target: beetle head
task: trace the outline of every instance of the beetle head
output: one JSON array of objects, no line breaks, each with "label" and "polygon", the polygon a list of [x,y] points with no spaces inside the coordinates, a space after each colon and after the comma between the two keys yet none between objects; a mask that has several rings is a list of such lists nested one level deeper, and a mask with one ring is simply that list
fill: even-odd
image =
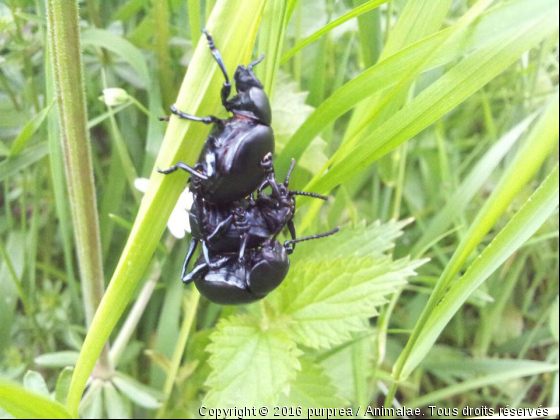
[{"label": "beetle head", "polygon": [[253,67],[263,61],[265,56],[264,57],[264,53],[260,58],[246,67],[244,66],[239,66],[236,71],[234,78],[236,83],[236,88],[238,92],[244,92],[254,87],[259,89],[263,89],[263,85],[253,72]]}]

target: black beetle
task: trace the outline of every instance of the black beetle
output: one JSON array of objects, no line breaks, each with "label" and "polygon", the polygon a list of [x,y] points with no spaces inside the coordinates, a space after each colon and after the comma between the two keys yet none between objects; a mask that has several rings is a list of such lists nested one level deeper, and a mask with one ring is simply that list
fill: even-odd
[{"label": "black beetle", "polygon": [[283,247],[276,239],[269,239],[258,249],[253,249],[248,252],[248,258],[242,262],[234,255],[216,255],[211,257],[211,266],[207,264],[203,255],[198,259],[193,270],[185,280],[186,285],[194,281],[199,292],[212,302],[224,305],[236,305],[250,303],[262,299],[281,284],[287,275],[290,265],[290,261],[288,257],[289,251],[295,243],[322,238],[335,234],[340,229],[336,228],[331,232],[299,239],[286,241]]},{"label": "black beetle", "polygon": [[247,66],[239,66],[234,76],[237,94],[232,99],[228,99],[231,92],[231,84],[222,58],[210,34],[204,30],[211,51],[225,78],[221,93],[222,104],[228,112],[234,113],[230,119],[223,120],[214,116],[198,117],[187,114],[172,106],[172,113],[183,119],[216,125],[206,141],[197,163],[193,168],[181,161],[169,169],[163,170],[158,169],[159,173],[169,174],[181,169],[189,173],[193,182],[191,188],[195,194],[199,194],[207,201],[219,204],[229,203],[245,198],[258,188],[273,170],[272,161],[275,145],[273,132],[271,126],[271,107],[263,86],[253,72],[253,67],[263,60],[264,56]]},{"label": "black beetle", "polygon": [[[295,165],[294,159],[291,168],[286,177],[284,183],[276,183],[271,195],[266,195],[261,192],[272,182],[268,180],[259,187],[257,199],[241,200],[228,205],[222,204],[218,205],[209,203],[201,199],[200,195],[195,195],[195,201],[190,212],[190,224],[193,236],[190,249],[184,264],[183,279],[189,263],[200,241],[203,245],[203,252],[207,264],[212,265],[209,254],[239,253],[239,261],[243,262],[246,250],[256,248],[271,237],[275,239],[282,230],[287,226],[293,239],[296,239],[296,231],[293,221],[296,205],[295,196],[302,195],[327,200],[327,197],[315,194],[289,190],[290,177]],[[287,253],[291,253],[293,249],[289,248]]]}]

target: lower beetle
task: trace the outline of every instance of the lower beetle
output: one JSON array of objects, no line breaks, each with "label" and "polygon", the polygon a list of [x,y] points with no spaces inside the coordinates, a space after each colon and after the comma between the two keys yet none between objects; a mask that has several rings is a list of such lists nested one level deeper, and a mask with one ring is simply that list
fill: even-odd
[{"label": "lower beetle", "polygon": [[223,106],[234,115],[225,121],[214,116],[198,117],[180,111],[174,105],[171,107],[172,113],[182,119],[214,125],[214,129],[206,141],[197,163],[194,168],[181,161],[169,169],[157,171],[167,175],[181,169],[189,173],[193,181],[191,187],[194,193],[199,194],[206,200],[213,203],[229,203],[245,198],[255,190],[272,171],[272,157],[275,146],[274,137],[271,125],[271,107],[263,86],[253,72],[253,67],[263,60],[264,56],[247,66],[239,66],[234,77],[236,84],[237,95],[230,100],[231,84],[222,58],[210,34],[204,30],[211,51],[225,78],[221,96]]},{"label": "lower beetle", "polygon": [[[218,205],[206,202],[197,194],[190,212],[190,224],[193,238],[190,249],[184,264],[185,271],[199,243],[202,242],[204,256],[208,265],[212,265],[209,254],[238,253],[240,262],[244,261],[246,249],[253,249],[258,247],[269,238],[275,239],[283,229],[288,226],[292,239],[296,239],[296,231],[293,221],[296,205],[295,196],[303,195],[325,200],[328,198],[317,194],[289,190],[290,177],[295,166],[295,159],[283,183],[277,183],[273,176],[260,186],[256,199],[238,201],[228,205]],[[273,182],[275,187],[270,195],[263,194],[263,190]],[[293,248],[286,250],[291,254]]]},{"label": "lower beetle", "polygon": [[211,266],[207,264],[203,256],[198,259],[193,270],[184,280],[186,284],[194,281],[199,292],[212,302],[224,305],[236,305],[250,303],[262,299],[281,284],[289,271],[290,261],[288,257],[289,251],[295,243],[322,238],[335,234],[340,229],[336,228],[331,232],[294,240],[286,241],[283,246],[275,239],[268,239],[261,248],[249,250],[247,260],[241,261],[234,255],[215,255],[210,258]]}]

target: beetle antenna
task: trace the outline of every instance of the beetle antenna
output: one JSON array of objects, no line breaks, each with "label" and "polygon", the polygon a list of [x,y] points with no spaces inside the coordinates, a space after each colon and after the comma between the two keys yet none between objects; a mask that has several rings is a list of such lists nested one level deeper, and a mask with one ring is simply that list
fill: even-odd
[{"label": "beetle antenna", "polygon": [[331,231],[326,233],[295,239],[286,241],[284,244],[284,247],[289,248],[291,244],[292,245],[298,243],[312,240],[319,239],[331,236],[339,232],[340,228],[338,227]]},{"label": "beetle antenna", "polygon": [[265,54],[263,53],[260,58],[253,62],[248,66],[248,70],[252,71],[253,67],[261,63],[265,58]]},{"label": "beetle antenna", "polygon": [[326,201],[328,200],[328,197],[314,193],[305,192],[297,191],[289,191],[289,195],[292,196],[296,195],[297,196],[303,196],[320,199]]},{"label": "beetle antenna", "polygon": [[284,184],[287,188],[288,187],[292,173],[293,173],[296,163],[296,161],[293,157],[292,159],[292,163],[290,168],[286,176],[286,178]]}]

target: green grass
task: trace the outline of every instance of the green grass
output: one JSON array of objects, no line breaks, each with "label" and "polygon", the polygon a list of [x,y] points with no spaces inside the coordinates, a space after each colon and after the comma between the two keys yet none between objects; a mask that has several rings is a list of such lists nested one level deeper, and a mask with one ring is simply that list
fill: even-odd
[{"label": "green grass", "polygon": [[[0,416],[51,418],[178,418],[198,416],[199,407],[276,406],[315,408],[401,405],[420,408],[428,417],[430,404],[442,408],[559,406],[558,259],[558,3],[552,0],[390,0],[284,0],[210,1],[88,0],[80,4],[78,23],[74,2],[0,0],[0,385]],[[173,102],[189,113],[225,115],[218,98],[223,78],[199,33],[204,26],[212,32],[230,71],[265,52],[267,58],[256,70],[272,100],[278,176],[283,176],[293,157],[298,160],[292,186],[330,195],[329,203],[298,200],[298,232],[308,234],[342,226],[342,231],[330,239],[297,246],[286,282],[260,303],[232,308],[212,304],[178,279],[188,240],[176,240],[165,227],[188,176],[161,177],[154,168],[196,160],[210,127],[173,119],[168,125],[157,120]],[[133,185],[137,177],[151,178],[145,196]],[[115,103],[102,102],[104,92],[119,94]]]}]

